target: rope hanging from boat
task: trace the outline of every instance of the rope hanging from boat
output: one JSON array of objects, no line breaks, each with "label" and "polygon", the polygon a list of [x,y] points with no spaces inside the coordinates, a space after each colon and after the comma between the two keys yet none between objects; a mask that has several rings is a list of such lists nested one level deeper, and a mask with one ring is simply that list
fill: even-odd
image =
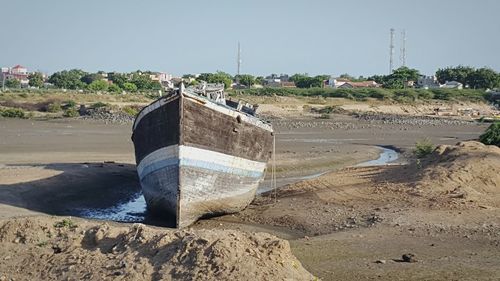
[{"label": "rope hanging from boat", "polygon": [[276,148],[276,141],[275,132],[273,135],[273,142],[272,161],[272,172],[271,185],[273,189],[274,193],[274,203],[278,202],[277,201],[277,193],[276,174],[276,157],[275,159],[276,152],[275,154]]}]

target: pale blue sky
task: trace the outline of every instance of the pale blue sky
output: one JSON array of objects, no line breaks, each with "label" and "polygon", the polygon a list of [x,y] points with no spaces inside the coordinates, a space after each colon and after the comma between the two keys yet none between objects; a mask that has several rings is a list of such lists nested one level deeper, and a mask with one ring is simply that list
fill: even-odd
[{"label": "pale blue sky", "polygon": [[170,72],[174,74],[211,72],[220,70],[236,74],[237,41],[242,45],[242,72],[257,75],[276,73],[342,74],[367,75],[388,73],[389,65],[389,28],[396,28],[396,43],[395,66],[399,67],[400,30],[407,29],[407,65],[420,70],[425,74],[433,74],[437,68],[462,64],[477,67],[488,66],[500,72],[500,1],[496,0],[433,0],[408,1],[404,0],[374,0],[328,1],[324,0],[262,1],[215,0],[209,1],[191,1],[65,0],[0,0],[0,19],[2,26],[0,45],[0,66],[12,66],[19,63],[33,70],[52,72],[63,69],[80,68],[89,71],[131,71],[139,69]]}]

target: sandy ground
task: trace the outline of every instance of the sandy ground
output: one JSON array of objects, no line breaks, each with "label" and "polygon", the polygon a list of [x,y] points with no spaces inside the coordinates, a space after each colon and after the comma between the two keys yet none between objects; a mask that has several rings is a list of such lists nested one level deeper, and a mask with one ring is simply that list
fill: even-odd
[{"label": "sandy ground", "polygon": [[[276,121],[278,177],[283,185],[290,177],[299,180],[303,176],[326,171],[334,171],[323,176],[286,186],[274,197],[273,193],[258,197],[252,205],[241,213],[199,221],[192,229],[227,229],[266,232],[288,240],[293,253],[308,271],[324,280],[500,280],[500,215],[498,205],[458,196],[450,200],[440,200],[410,191],[400,182],[388,182],[398,175],[406,175],[399,165],[383,167],[349,167],[357,163],[376,158],[380,150],[377,145],[392,146],[401,151],[403,157],[397,163],[409,161],[408,154],[416,140],[427,137],[437,144],[454,144],[459,141],[477,138],[486,126],[473,123],[466,125],[418,126],[364,123],[349,116],[340,115],[328,120],[308,119],[284,119]],[[129,126],[87,121],[68,120],[35,121],[0,119],[0,219],[29,215],[68,215],[76,208],[107,207],[127,199],[138,190]],[[401,256],[408,253],[415,254],[417,263],[400,262]]]}]

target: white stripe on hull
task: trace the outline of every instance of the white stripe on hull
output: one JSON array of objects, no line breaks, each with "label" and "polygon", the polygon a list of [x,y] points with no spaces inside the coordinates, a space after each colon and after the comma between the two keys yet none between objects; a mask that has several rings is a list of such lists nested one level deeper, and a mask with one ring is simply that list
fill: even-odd
[{"label": "white stripe on hull", "polygon": [[140,178],[162,167],[172,165],[189,166],[222,172],[235,174],[248,177],[260,177],[266,167],[266,163],[255,161],[218,152],[182,145],[172,145],[157,150],[144,157],[137,167],[138,173]]},{"label": "white stripe on hull", "polygon": [[169,213],[176,214],[178,227],[184,227],[194,222],[203,215],[235,212],[244,209],[253,199],[259,183],[263,179],[266,163],[254,161],[208,150],[185,146],[172,145],[155,151],[144,158],[139,164],[137,169],[148,207]]}]

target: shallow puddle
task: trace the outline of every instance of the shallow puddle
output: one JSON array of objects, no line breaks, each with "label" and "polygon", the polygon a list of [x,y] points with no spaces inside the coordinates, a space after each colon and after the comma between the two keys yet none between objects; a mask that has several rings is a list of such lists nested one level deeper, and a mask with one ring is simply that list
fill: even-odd
[{"label": "shallow puddle", "polygon": [[79,211],[78,215],[82,217],[87,218],[103,220],[107,220],[121,222],[143,222],[146,218],[146,203],[141,191],[139,192],[129,201],[109,208],[101,209],[87,209]]}]

